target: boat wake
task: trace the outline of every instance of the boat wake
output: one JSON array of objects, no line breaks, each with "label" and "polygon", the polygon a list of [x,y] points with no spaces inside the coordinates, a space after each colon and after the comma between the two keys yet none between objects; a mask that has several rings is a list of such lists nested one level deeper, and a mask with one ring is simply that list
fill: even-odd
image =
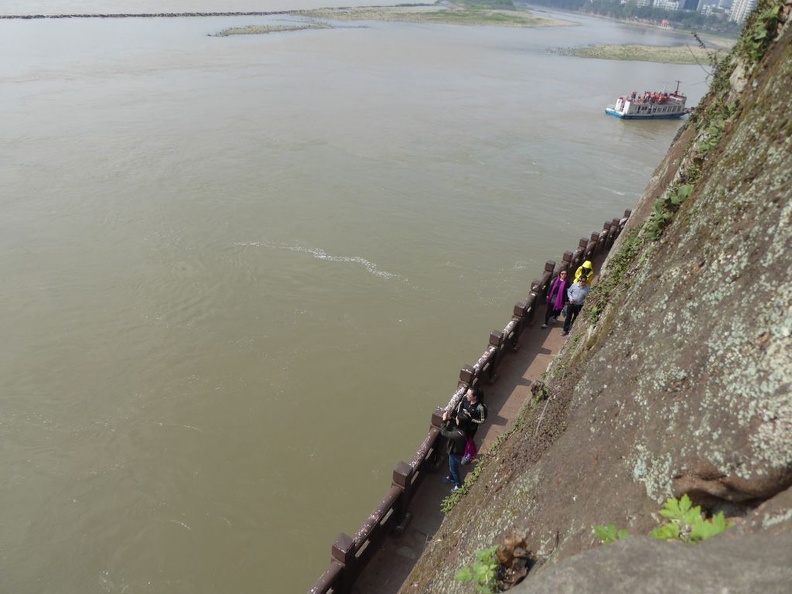
[{"label": "boat wake", "polygon": [[379,269],[375,264],[366,259],[359,256],[339,256],[328,254],[321,248],[310,248],[299,246],[269,242],[247,242],[234,244],[239,247],[260,247],[308,254],[316,259],[331,262],[357,264],[363,266],[367,272],[377,277],[385,279],[407,280],[406,278],[394,273],[387,272]]}]

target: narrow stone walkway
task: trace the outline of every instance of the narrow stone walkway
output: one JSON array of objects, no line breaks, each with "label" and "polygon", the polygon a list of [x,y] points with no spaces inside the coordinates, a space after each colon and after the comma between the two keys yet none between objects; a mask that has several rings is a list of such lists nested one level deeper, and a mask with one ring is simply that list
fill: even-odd
[{"label": "narrow stone walkway", "polygon": [[[507,355],[498,368],[498,376],[495,383],[483,386],[488,412],[488,419],[477,435],[481,451],[486,452],[509,427],[531,393],[530,388],[534,382],[541,379],[553,356],[559,352],[567,338],[561,336],[562,324],[560,320],[546,329],[541,328],[545,313],[543,306],[536,313],[534,321],[522,331],[519,351]],[[426,546],[441,525],[443,518],[440,506],[442,499],[449,494],[449,485],[443,483],[442,479],[447,473],[447,461],[444,456],[443,462],[433,474],[425,479],[410,506],[413,517],[404,534],[387,538],[382,546],[358,579],[353,590],[354,594],[396,594],[404,582]],[[465,472],[469,472],[472,466],[464,466]],[[599,270],[599,262],[595,262],[595,269]]]}]

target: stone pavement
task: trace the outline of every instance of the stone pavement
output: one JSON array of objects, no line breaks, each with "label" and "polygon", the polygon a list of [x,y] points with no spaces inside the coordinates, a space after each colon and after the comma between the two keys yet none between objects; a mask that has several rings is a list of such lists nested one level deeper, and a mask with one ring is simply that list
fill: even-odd
[{"label": "stone pavement", "polygon": [[[498,368],[498,376],[494,384],[483,386],[488,413],[487,421],[479,430],[477,437],[481,452],[487,451],[508,428],[531,393],[530,388],[532,383],[540,379],[554,355],[559,352],[567,338],[561,336],[562,320],[557,321],[547,329],[541,328],[545,313],[544,307],[539,307],[536,313],[534,321],[525,327],[521,335],[519,350],[506,356]],[[444,461],[435,472],[426,477],[410,505],[413,517],[402,536],[389,536],[357,580],[353,590],[353,594],[396,594],[425,548],[441,525],[443,517],[440,507],[442,499],[449,494],[450,486],[442,482],[442,478],[447,475],[447,457],[443,454]],[[467,473],[473,466],[462,466]],[[600,262],[596,262],[595,269],[599,269]]]}]

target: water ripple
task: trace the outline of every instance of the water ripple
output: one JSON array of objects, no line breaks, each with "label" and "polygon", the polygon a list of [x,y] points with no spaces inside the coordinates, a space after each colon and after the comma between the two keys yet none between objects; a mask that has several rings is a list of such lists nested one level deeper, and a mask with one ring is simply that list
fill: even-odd
[{"label": "water ripple", "polygon": [[364,258],[359,256],[337,256],[328,254],[322,248],[310,248],[285,244],[269,242],[240,242],[233,245],[237,247],[258,247],[311,254],[315,259],[333,262],[358,264],[363,266],[369,273],[375,276],[386,279],[396,279],[406,281],[407,279],[400,275],[380,270],[375,264]]}]

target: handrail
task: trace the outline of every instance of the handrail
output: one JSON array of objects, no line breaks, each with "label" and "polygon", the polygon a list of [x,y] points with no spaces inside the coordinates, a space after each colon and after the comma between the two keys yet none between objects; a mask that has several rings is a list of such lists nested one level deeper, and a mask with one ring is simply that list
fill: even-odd
[{"label": "handrail", "polygon": [[518,350],[520,335],[533,318],[537,307],[546,297],[550,282],[562,269],[572,273],[585,260],[591,259],[610,249],[631,215],[631,210],[626,210],[622,218],[605,222],[601,231],[592,233],[588,239],[582,237],[575,252],[565,252],[560,263],[546,261],[541,277],[532,282],[526,299],[515,304],[511,318],[502,330],[492,331],[486,348],[474,365],[464,365],[460,371],[456,389],[445,407],[439,407],[433,412],[429,431],[410,463],[400,462],[393,471],[391,486],[386,495],[353,537],[341,533],[332,546],[330,564],[308,594],[350,594],[357,578],[375,552],[377,547],[392,531],[403,531],[411,517],[408,507],[426,475],[436,464],[441,437],[439,429],[444,411],[453,410],[470,387],[482,383],[494,383],[498,377],[496,371],[506,354]]}]

